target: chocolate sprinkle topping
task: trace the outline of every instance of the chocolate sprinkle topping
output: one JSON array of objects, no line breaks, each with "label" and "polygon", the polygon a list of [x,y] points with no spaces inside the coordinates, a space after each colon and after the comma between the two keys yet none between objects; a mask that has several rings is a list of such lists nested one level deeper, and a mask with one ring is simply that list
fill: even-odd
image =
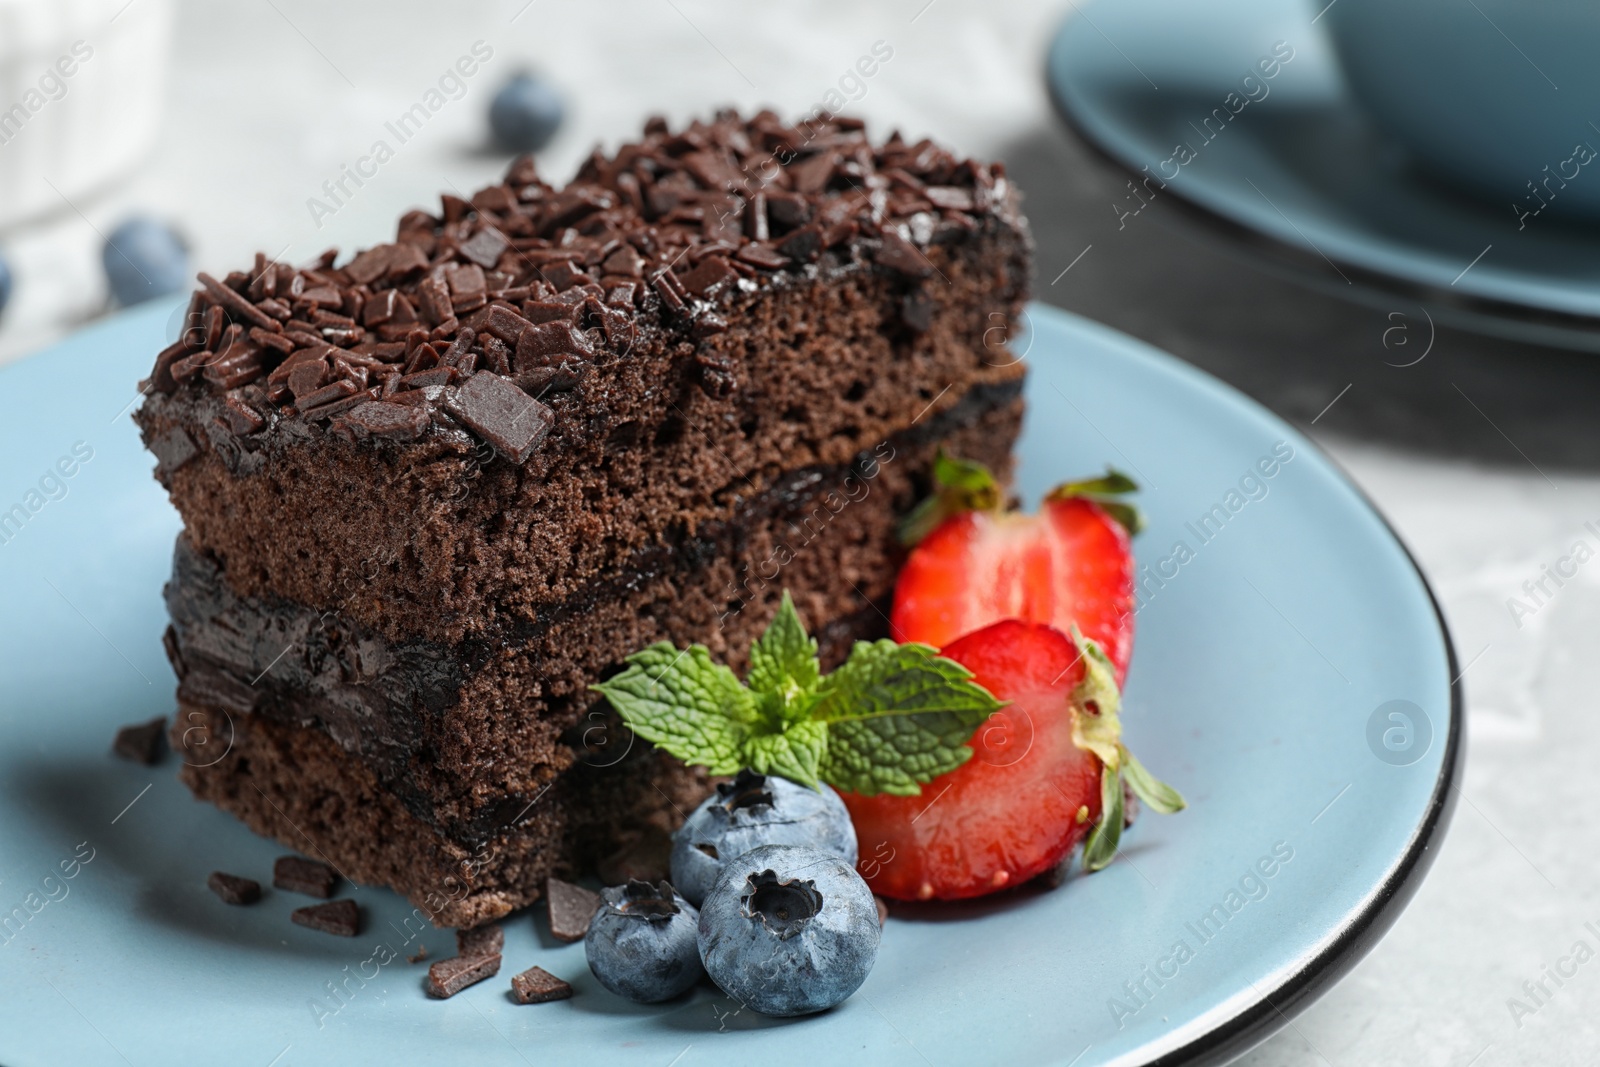
[{"label": "chocolate sprinkle topping", "polygon": [[[873,146],[859,121],[839,116],[788,124],[768,110],[747,119],[727,110],[674,132],[660,118],[648,121],[642,140],[588,160],[564,189],[543,182],[530,156],[513,161],[504,181],[465,200],[445,195],[438,215],[413,210],[401,219],[395,242],[363,250],[341,268],[333,251],[298,269],[257,255],[253,269],[218,278],[202,273],[186,321],[197,324],[157,357],[148,385],[161,393],[208,390],[225,398],[215,431],[241,437],[272,432],[280,421],[331,422],[333,431],[355,438],[410,441],[439,427],[465,426],[518,464],[539,449],[558,417],[540,398],[580,388],[593,367],[625,358],[643,332],[661,329],[693,344],[728,328],[724,310],[732,298],[816,269],[824,253],[862,262],[915,285],[935,272],[926,247],[965,240],[989,217],[1013,212],[1002,166],[960,159],[929,141],[907,142],[897,133]],[[915,289],[905,298],[904,321],[913,330],[927,329],[932,301]],[[164,476],[188,462],[193,442],[173,440],[159,453]],[[708,367],[703,387],[718,394],[734,387],[731,368]]]}]

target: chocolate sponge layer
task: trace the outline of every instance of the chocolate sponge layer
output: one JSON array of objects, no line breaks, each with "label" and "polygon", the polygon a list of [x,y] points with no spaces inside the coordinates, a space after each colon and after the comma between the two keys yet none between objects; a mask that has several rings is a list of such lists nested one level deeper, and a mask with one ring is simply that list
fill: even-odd
[{"label": "chocolate sponge layer", "polygon": [[939,446],[986,463],[1005,477],[1022,410],[1016,387],[1008,384],[970,391],[949,408],[842,465],[794,470],[745,503],[733,521],[706,523],[674,550],[638,552],[620,579],[588,588],[534,624],[501,627],[448,644],[423,638],[395,641],[354,619],[277,598],[240,597],[226,579],[226,569],[185,535],[179,538],[167,599],[173,622],[171,649],[183,703],[320,731],[368,770],[412,816],[468,847],[479,845],[595,748],[596,739],[614,740],[588,687],[621,667],[622,657],[657,640],[706,644],[717,658],[741,668],[749,646],[770,618],[787,587],[833,661],[843,656],[853,639],[880,634],[900,555],[894,524],[928,488],[928,470]]},{"label": "chocolate sponge layer", "polygon": [[528,807],[518,822],[470,846],[454,841],[416,817],[380,784],[370,769],[318,729],[181,702],[169,740],[186,760],[180,776],[197,797],[230,812],[255,830],[299,852],[325,860],[347,878],[360,883],[389,886],[413,902],[439,927],[472,927],[539,900],[547,877],[591,871],[622,849],[625,863],[646,863],[637,873],[665,876],[650,866],[668,832],[710,791],[709,781],[696,770],[642,747],[615,766],[593,766],[586,775],[572,775]]},{"label": "chocolate sponge layer", "polygon": [[[927,331],[913,332],[900,322],[905,283],[885,268],[852,262],[739,297],[724,312],[729,329],[694,345],[647,333],[626,353],[597,356],[592,378],[581,389],[548,398],[557,419],[541,452],[518,466],[464,432],[437,428],[415,442],[347,438],[323,425],[286,420],[251,436],[230,431],[224,396],[189,389],[150,395],[135,415],[195,547],[221,560],[234,591],[333,611],[397,640],[419,637],[450,643],[510,625],[532,624],[642,549],[683,547],[704,524],[729,520],[792,470],[844,465],[918,421],[948,410],[974,387],[1019,382],[1023,370],[1003,344],[1024,298],[1029,248],[1025,231],[995,220],[963,243],[929,248],[937,296]],[[706,362],[728,366],[736,386],[724,396],[708,393],[700,384]]]}]

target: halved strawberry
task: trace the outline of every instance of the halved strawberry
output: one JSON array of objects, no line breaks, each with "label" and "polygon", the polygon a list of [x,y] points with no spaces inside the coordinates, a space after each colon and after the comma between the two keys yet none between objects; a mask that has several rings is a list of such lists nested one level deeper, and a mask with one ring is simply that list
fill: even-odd
[{"label": "halved strawberry", "polygon": [[957,899],[982,895],[1022,883],[1060,863],[1080,842],[1085,843],[1084,868],[1097,871],[1114,857],[1123,827],[1123,780],[1156,812],[1174,812],[1184,807],[1180,795],[1151,776],[1120,743],[1120,700],[1109,659],[1095,643],[1077,632],[1070,637],[1045,624],[1006,619],[952,642],[942,653],[973,671],[974,680],[1007,703],[978,728],[970,742],[975,754],[957,769],[924,785],[920,796],[842,794],[855,825],[860,853],[858,868],[876,893],[896,899]]},{"label": "halved strawberry", "polygon": [[983,895],[1027,880],[1057,865],[1088,833],[1100,816],[1100,759],[1073,743],[1071,695],[1085,677],[1083,660],[1071,639],[1048,625],[1010,620],[996,623],[950,644],[942,653],[973,671],[974,679],[1001,700],[1011,701],[980,726],[970,742],[975,754],[959,768],[924,785],[920,796],[842,794],[855,824],[860,854],[858,868],[876,893],[896,899],[953,899]]},{"label": "halved strawberry", "polygon": [[1137,511],[1113,497],[1137,489],[1127,477],[1110,471],[1104,478],[1065,484],[1048,495],[1038,516],[1000,510],[992,477],[983,468],[941,455],[935,467],[940,491],[909,517],[902,535],[918,542],[899,576],[891,616],[891,634],[898,642],[924,642],[940,649],[960,637],[1001,619],[1012,618],[1051,624],[1064,633],[1075,627],[1102,647],[1114,665],[1120,685],[1132,650],[1135,574],[1129,532],[1137,529]]}]

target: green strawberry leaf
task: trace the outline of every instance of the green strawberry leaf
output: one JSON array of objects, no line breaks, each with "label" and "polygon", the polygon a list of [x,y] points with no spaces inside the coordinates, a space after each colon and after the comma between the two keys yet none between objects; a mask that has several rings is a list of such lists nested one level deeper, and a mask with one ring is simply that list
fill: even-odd
[{"label": "green strawberry leaf", "polygon": [[734,774],[746,765],[746,748],[758,721],[753,696],[727,667],[713,662],[706,647],[697,644],[682,652],[661,641],[627,658],[628,667],[616,676],[592,687],[612,703],[635,733],[687,763],[704,765],[714,775]]},{"label": "green strawberry leaf", "polygon": [[745,747],[746,764],[757,773],[778,775],[814,789],[819,787],[819,769],[829,742],[827,723],[811,721],[798,723],[780,733],[763,734],[752,737]]},{"label": "green strawberry leaf", "polygon": [[908,547],[918,544],[947,519],[968,511],[998,511],[1004,504],[1003,488],[991,472],[982,464],[953,457],[940,448],[933,465],[934,492],[915,506],[901,522],[898,533],[902,543]]},{"label": "green strawberry leaf", "polygon": [[808,635],[789,594],[785,589],[778,613],[763,634],[751,647],[748,681],[764,720],[774,725],[803,722],[808,716],[811,703],[810,696],[817,689],[820,677],[816,641]]},{"label": "green strawberry leaf", "polygon": [[1102,767],[1101,817],[1085,841],[1082,863],[1084,871],[1091,873],[1102,869],[1113,860],[1118,850],[1124,821],[1124,801],[1120,773],[1109,765]]},{"label": "green strawberry leaf", "polygon": [[856,643],[847,662],[825,680],[812,716],[828,725],[828,739],[822,771],[823,777],[839,789],[863,794],[917,795],[921,784],[960,766],[973,754],[967,744],[976,728],[1002,704],[972,679],[971,671],[926,645],[881,641]]},{"label": "green strawberry leaf", "polygon": [[1144,515],[1135,505],[1114,498],[1137,492],[1139,488],[1136,482],[1126,474],[1109,467],[1104,476],[1063,483],[1046,494],[1046,501],[1062,500],[1081,497],[1095,502],[1132,535],[1139,533],[1145,526]]},{"label": "green strawberry leaf", "polygon": [[1153,776],[1124,746],[1121,751],[1122,769],[1128,785],[1139,798],[1153,810],[1160,814],[1173,814],[1186,808],[1186,802],[1176,790]]},{"label": "green strawberry leaf", "polygon": [[1077,496],[1125,495],[1139,491],[1139,486],[1131,477],[1108,466],[1106,474],[1102,476],[1061,483],[1047,494],[1047,499],[1065,499]]}]

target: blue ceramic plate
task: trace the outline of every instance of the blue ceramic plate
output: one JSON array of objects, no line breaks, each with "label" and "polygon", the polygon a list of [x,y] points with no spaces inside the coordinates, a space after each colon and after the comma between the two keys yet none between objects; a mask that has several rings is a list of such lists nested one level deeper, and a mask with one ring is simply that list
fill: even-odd
[{"label": "blue ceramic plate", "polygon": [[[670,1006],[638,1008],[603,992],[588,974],[581,946],[557,945],[534,914],[507,920],[506,972],[444,1003],[423,995],[423,967],[405,961],[424,943],[435,958],[454,953],[450,931],[416,934],[401,924],[412,908],[387,890],[356,889],[369,921],[354,942],[290,925],[287,912],[305,900],[271,892],[255,908],[224,907],[204,885],[216,868],[264,879],[282,848],[187,795],[171,763],[148,769],[107,754],[116,727],[171,712],[174,682],[161,650],[163,586],[178,525],[126,414],[173,310],[154,306],[113,319],[0,374],[0,505],[38,505],[0,548],[6,598],[0,621],[0,1059],[5,1065],[235,1063],[277,1067],[318,1063],[624,1063],[656,1067],[805,1060],[835,1064],[1106,1064],[1216,1062],[1263,1038],[1369,949],[1417,885],[1443,828],[1461,749],[1451,647],[1428,589],[1403,547],[1349,481],[1298,432],[1216,381],[1132,339],[1052,309],[1031,308],[1029,422],[1019,455],[1026,494],[1111,462],[1140,478],[1150,525],[1137,541],[1144,585],[1125,718],[1131,748],[1191,801],[1182,815],[1142,818],[1105,872],[964,907],[896,908],[868,983],[837,1011],[793,1022],[760,1018],[706,989]],[[524,1008],[508,999],[508,975],[536,963],[575,985],[573,1000]]]},{"label": "blue ceramic plate", "polygon": [[[1418,301],[1435,316],[1466,328],[1523,341],[1600,351],[1600,227],[1581,227],[1547,213],[1519,219],[1510,202],[1483,204],[1436,185],[1379,135],[1347,91],[1317,14],[1327,0],[1222,0],[1202,5],[1176,0],[1091,0],[1066,20],[1048,55],[1047,79],[1057,108],[1082,138],[1143,183],[1118,206],[1129,214],[1160,197],[1184,206],[1193,219],[1333,292],[1396,311],[1396,296]],[[1273,76],[1260,77],[1263,58]]]}]

